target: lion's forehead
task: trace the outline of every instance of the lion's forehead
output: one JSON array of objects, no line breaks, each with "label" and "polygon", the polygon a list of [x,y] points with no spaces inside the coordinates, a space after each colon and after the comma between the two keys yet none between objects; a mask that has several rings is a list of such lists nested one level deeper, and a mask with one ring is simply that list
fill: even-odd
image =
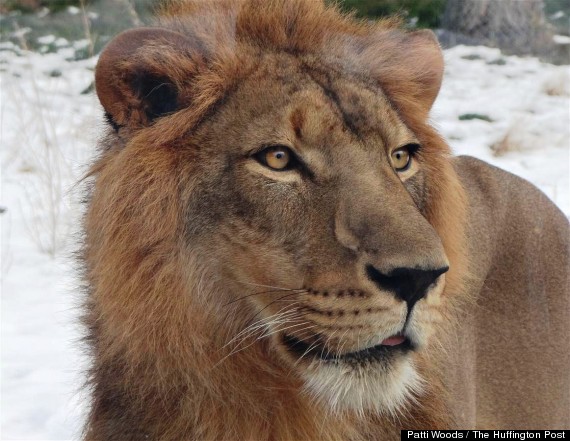
[{"label": "lion's forehead", "polygon": [[253,74],[248,75],[226,101],[225,112],[232,117],[222,119],[238,137],[244,137],[250,143],[264,144],[281,142],[287,144],[301,141],[307,145],[329,149],[337,145],[344,147],[358,142],[362,147],[374,148],[393,148],[413,141],[415,136],[405,124],[379,86],[349,73],[294,57],[288,54],[277,54],[262,59]]}]

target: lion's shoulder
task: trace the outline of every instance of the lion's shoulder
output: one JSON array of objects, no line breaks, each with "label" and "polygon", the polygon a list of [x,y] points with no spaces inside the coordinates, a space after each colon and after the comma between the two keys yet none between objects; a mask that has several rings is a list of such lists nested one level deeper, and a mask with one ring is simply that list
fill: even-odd
[{"label": "lion's shoulder", "polygon": [[468,220],[467,233],[472,255],[472,271],[484,273],[489,265],[498,265],[506,269],[511,278],[518,277],[514,273],[516,268],[520,277],[528,268],[528,264],[525,260],[525,255],[533,254],[533,265],[539,266],[543,263],[565,260],[568,262],[568,253],[570,245],[570,225],[566,216],[542,191],[524,179],[473,157],[461,156],[453,159],[453,165],[468,197]]},{"label": "lion's shoulder", "polygon": [[472,209],[490,211],[493,219],[508,222],[508,217],[512,217],[514,213],[518,214],[518,221],[532,222],[537,219],[537,210],[542,210],[555,221],[563,225],[568,223],[567,218],[555,204],[538,188],[523,178],[478,159],[468,156],[460,156],[453,158],[452,162],[461,182],[469,196]]}]

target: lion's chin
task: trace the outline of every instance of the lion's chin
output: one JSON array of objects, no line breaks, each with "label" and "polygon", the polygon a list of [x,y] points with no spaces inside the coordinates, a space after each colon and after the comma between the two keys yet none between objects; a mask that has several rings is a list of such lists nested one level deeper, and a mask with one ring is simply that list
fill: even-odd
[{"label": "lion's chin", "polygon": [[319,402],[333,413],[354,412],[358,414],[373,413],[387,415],[395,415],[402,411],[406,403],[414,400],[422,391],[422,381],[409,354],[392,359],[389,363],[375,363],[353,364],[344,362],[332,363],[324,363],[314,359],[301,374],[305,383],[305,391],[314,399]]},{"label": "lion's chin", "polygon": [[[291,337],[284,337],[283,343],[290,355],[298,359],[295,363],[305,384],[305,392],[313,399],[334,414],[346,412],[354,412],[358,414],[373,413],[387,415],[395,415],[402,410],[405,404],[422,393],[422,380],[414,365],[411,353],[413,346],[407,339],[395,347],[385,347],[380,345],[363,350],[338,356],[325,354],[320,350],[312,354],[310,349],[302,347],[302,343]],[[304,352],[300,358],[300,352]]]}]

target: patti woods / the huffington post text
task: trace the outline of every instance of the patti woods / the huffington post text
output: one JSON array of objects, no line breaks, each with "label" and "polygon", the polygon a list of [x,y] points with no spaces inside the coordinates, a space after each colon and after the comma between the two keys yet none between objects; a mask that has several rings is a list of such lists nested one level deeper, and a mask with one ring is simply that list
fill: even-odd
[{"label": "patti woods / the huffington post text", "polygon": [[530,440],[570,440],[569,430],[401,430],[401,440],[417,440],[446,439],[450,440],[457,439],[470,439],[474,441],[511,440],[517,440],[521,441]]}]

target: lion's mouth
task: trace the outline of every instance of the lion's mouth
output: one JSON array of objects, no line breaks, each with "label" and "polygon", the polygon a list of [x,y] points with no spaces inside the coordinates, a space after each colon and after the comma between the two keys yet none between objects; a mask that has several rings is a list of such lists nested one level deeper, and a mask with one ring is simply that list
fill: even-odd
[{"label": "lion's mouth", "polygon": [[308,343],[298,339],[292,335],[283,334],[282,339],[284,345],[290,352],[298,358],[311,358],[329,362],[338,362],[342,361],[346,362],[359,363],[369,361],[383,361],[390,357],[400,353],[405,353],[414,349],[412,343],[407,337],[400,335],[395,335],[383,340],[380,344],[363,349],[358,351],[340,354],[331,352],[323,347]]}]

